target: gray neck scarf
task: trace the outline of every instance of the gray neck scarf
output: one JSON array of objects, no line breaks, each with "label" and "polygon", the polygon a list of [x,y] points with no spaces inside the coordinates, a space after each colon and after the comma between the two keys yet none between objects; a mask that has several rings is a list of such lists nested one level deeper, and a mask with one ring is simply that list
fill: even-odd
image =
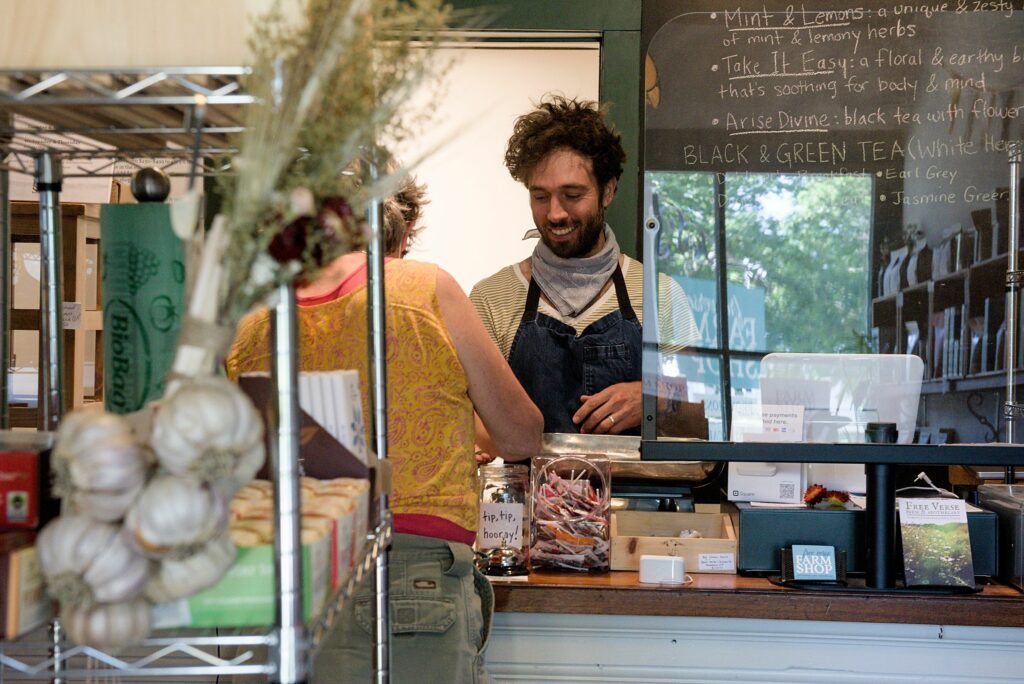
[{"label": "gray neck scarf", "polygon": [[606,223],[604,229],[604,246],[596,255],[582,258],[562,258],[553,253],[542,240],[538,242],[532,255],[532,277],[537,283],[540,289],[561,315],[567,317],[576,317],[594,300],[609,280],[618,264],[620,251],[614,234]]}]

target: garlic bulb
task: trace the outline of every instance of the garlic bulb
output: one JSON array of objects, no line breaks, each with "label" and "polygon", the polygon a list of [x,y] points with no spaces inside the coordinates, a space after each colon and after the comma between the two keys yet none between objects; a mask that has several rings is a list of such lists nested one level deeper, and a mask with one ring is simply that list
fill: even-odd
[{"label": "garlic bulb", "polygon": [[121,535],[119,527],[78,515],[60,516],[46,525],[38,537],[36,544],[41,569],[46,580],[47,592],[63,604],[88,607],[94,603],[117,602],[132,599],[140,594],[151,574],[151,565],[148,559],[136,552]]},{"label": "garlic bulb", "polygon": [[200,377],[184,381],[165,400],[155,418],[151,443],[161,465],[172,474],[194,476],[205,482],[218,482],[229,494],[252,479],[263,463],[265,456],[262,419],[249,399],[238,387],[226,379],[217,377]]},{"label": "garlic bulb", "polygon": [[184,558],[197,552],[201,546],[223,531],[228,516],[228,505],[221,491],[194,478],[163,474],[153,477],[125,516],[125,530],[135,547],[148,556],[160,558],[172,555],[177,558]]},{"label": "garlic bulb", "polygon": [[161,603],[193,595],[217,583],[232,564],[236,556],[236,548],[228,532],[224,531],[219,536],[215,537],[193,554],[180,559],[168,558],[161,561],[156,574],[146,586],[145,594],[152,602]]},{"label": "garlic bulb", "polygon": [[137,444],[127,421],[120,416],[98,410],[88,409],[72,412],[60,424],[53,453],[54,487],[56,495],[68,501],[76,511],[105,522],[113,522],[121,518],[145,483],[149,468],[148,460]]},{"label": "garlic bulb", "polygon": [[252,481],[265,462],[265,446],[262,440],[262,426],[261,424],[260,440],[257,446],[243,453],[239,457],[232,475],[215,483],[230,497],[241,488]]},{"label": "garlic bulb", "polygon": [[102,649],[113,649],[140,643],[148,636],[151,628],[151,608],[149,603],[143,599],[139,598],[131,601],[97,604],[91,607],[73,606],[62,606],[60,618],[71,640],[79,644],[87,645]]}]

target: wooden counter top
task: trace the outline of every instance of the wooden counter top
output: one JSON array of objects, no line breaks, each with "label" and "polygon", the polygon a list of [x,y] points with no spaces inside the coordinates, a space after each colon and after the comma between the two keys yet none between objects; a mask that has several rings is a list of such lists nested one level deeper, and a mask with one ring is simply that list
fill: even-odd
[{"label": "wooden counter top", "polygon": [[745,618],[1011,627],[1024,628],[1024,594],[1009,586],[998,584],[986,585],[981,593],[970,595],[947,595],[923,594],[905,590],[897,592],[829,591],[791,589],[775,586],[763,578],[716,574],[691,574],[694,583],[682,587],[640,586],[637,572],[612,572],[598,575],[578,575],[567,573],[534,573],[525,581],[495,579],[493,584],[498,612],[599,614]]}]

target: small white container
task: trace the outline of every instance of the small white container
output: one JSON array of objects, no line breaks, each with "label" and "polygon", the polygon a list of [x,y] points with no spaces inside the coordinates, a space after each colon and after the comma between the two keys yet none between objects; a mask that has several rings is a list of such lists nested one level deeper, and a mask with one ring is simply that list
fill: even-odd
[{"label": "small white container", "polygon": [[684,558],[675,556],[641,555],[639,569],[639,583],[644,584],[658,584],[681,585],[685,582]]}]

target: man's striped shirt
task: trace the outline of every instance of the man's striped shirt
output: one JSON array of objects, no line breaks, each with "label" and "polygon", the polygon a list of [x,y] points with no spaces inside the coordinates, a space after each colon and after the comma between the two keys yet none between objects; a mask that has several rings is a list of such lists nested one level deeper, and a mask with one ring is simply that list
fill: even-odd
[{"label": "man's striped shirt", "polygon": [[[518,263],[506,267],[477,283],[472,289],[470,297],[492,339],[507,359],[524,311],[529,284]],[[679,285],[663,273],[659,279],[659,312],[662,353],[677,351],[696,342],[699,335],[688,300]],[[574,328],[578,336],[588,325],[619,309],[614,287],[608,287],[597,301],[576,317],[564,317],[542,297],[538,306],[539,311]],[[624,254],[621,268],[632,306],[641,324],[643,319],[642,293],[643,285],[643,264]]]}]

